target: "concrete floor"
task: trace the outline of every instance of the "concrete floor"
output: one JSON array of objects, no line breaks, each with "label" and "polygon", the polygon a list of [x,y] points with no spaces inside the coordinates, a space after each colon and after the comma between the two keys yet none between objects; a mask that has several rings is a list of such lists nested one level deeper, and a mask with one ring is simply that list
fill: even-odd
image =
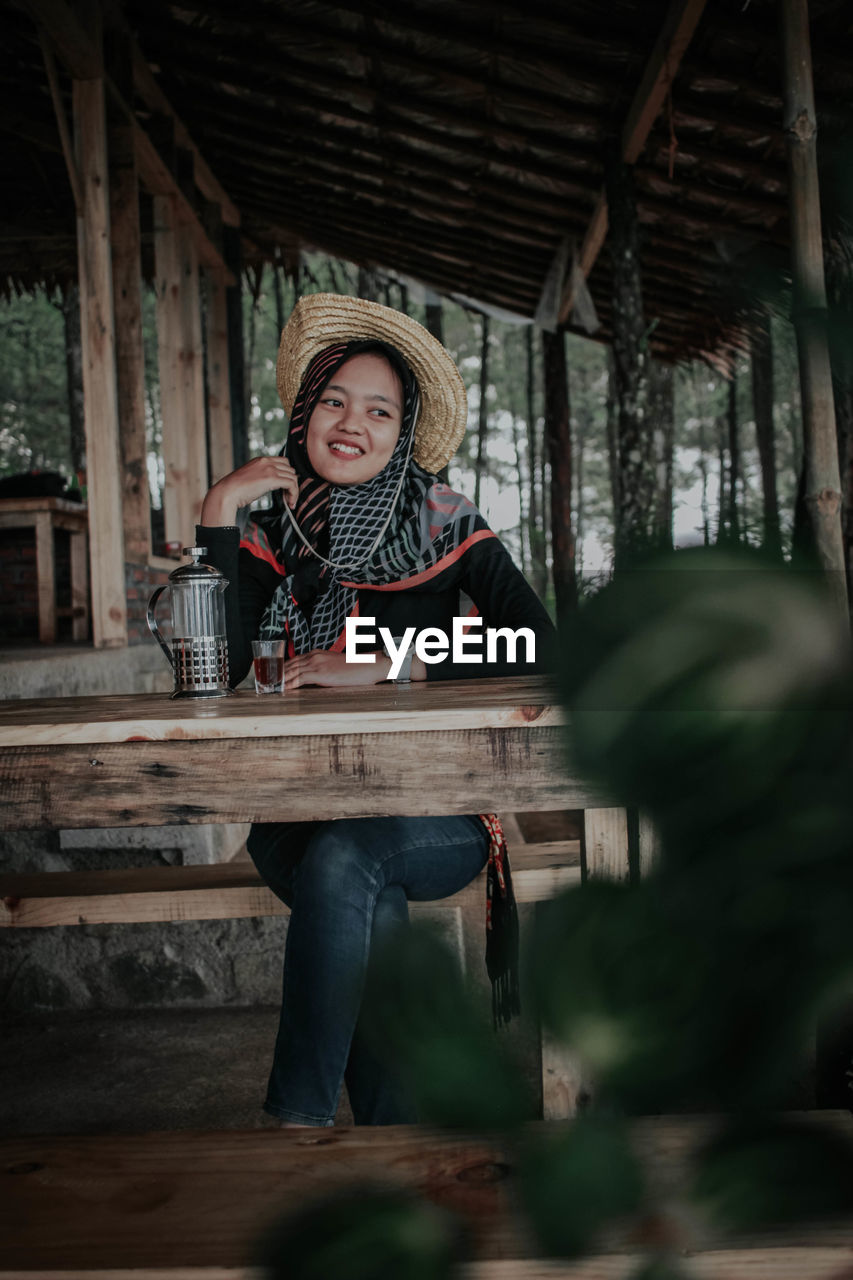
[{"label": "concrete floor", "polygon": [[[278,1014],[277,1007],[163,1011],[116,1014],[64,1014],[4,1025],[0,1055],[0,1135],[72,1134],[190,1129],[247,1129],[275,1126],[276,1122],[261,1111]],[[351,1122],[345,1102],[339,1114],[339,1123]]]}]

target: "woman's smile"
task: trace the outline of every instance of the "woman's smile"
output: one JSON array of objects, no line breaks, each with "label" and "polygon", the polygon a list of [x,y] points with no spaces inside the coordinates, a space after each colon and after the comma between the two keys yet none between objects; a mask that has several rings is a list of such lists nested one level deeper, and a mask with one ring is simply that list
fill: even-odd
[{"label": "woman's smile", "polygon": [[380,354],[366,353],[348,359],[332,376],[332,380],[324,389],[309,419],[306,442],[309,461],[318,475],[336,485],[355,485],[371,479],[384,469],[393,454],[401,429],[403,406],[403,390],[397,374]]}]

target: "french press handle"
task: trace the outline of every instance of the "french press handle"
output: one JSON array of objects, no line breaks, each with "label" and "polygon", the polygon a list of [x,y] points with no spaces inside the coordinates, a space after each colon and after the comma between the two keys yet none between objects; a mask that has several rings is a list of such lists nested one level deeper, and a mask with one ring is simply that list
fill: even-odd
[{"label": "french press handle", "polygon": [[149,601],[147,609],[147,622],[151,632],[157,640],[174,671],[175,665],[173,654],[166,642],[157,624],[154,612],[158,601],[163,592],[169,587],[170,583],[164,583],[156,588]]}]

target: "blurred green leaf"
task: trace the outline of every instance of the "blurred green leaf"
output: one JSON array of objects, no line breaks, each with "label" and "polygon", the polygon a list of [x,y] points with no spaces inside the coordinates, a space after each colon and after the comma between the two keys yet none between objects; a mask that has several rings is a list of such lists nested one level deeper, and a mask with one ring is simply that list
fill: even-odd
[{"label": "blurred green leaf", "polygon": [[465,1254],[465,1231],[459,1220],[442,1208],[394,1189],[368,1188],[357,1191],[344,1191],[323,1199],[270,1227],[256,1248],[253,1262],[266,1280],[378,1280],[446,1280],[454,1274],[456,1264]]},{"label": "blurred green leaf", "polygon": [[853,1212],[853,1142],[822,1126],[786,1120],[780,1117],[746,1119],[733,1123],[702,1151],[692,1193],[713,1220],[727,1230],[748,1230],[759,1226]]},{"label": "blurred green leaf", "polygon": [[675,1262],[667,1258],[656,1257],[645,1261],[625,1280],[689,1280],[688,1274]]},{"label": "blurred green leaf", "polygon": [[442,1126],[491,1131],[515,1127],[535,1116],[535,1104],[520,1066],[513,1061],[487,1019],[482,993],[472,997],[466,989],[457,962],[445,945],[428,929],[414,927],[402,935],[372,964],[361,1017],[367,1033],[397,1070],[423,1119]]},{"label": "blurred green leaf", "polygon": [[521,1159],[519,1192],[524,1206],[540,1241],[550,1255],[575,1258],[587,1249],[597,1232],[611,1219],[630,1213],[638,1207],[642,1193],[642,1173],[630,1146],[624,1121],[596,1115],[581,1115],[558,1135],[540,1136],[529,1144]]}]

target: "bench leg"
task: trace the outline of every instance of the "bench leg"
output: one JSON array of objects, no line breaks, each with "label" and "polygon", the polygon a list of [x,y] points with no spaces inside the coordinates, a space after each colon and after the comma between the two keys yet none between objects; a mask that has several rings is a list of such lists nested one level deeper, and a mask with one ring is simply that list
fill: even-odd
[{"label": "bench leg", "polygon": [[[541,1062],[543,1109],[543,1120],[563,1120],[575,1114],[588,1096],[580,1065],[575,1054],[543,1028],[541,1032]],[[622,807],[584,810],[584,850],[587,875],[627,880],[629,876],[627,813]]]},{"label": "bench leg", "polygon": [[88,638],[89,622],[89,608],[87,535],[83,530],[70,532],[71,601],[72,613],[72,640],[77,641],[84,641]]},{"label": "bench leg", "polygon": [[580,1110],[589,1094],[585,1085],[580,1064],[575,1054],[543,1028],[541,1035],[542,1115],[544,1120],[564,1120],[572,1117]]},{"label": "bench leg", "polygon": [[44,643],[54,643],[56,638],[55,566],[54,561],[53,527],[50,512],[37,512],[35,519],[39,642]]},{"label": "bench leg", "polygon": [[627,811],[621,808],[601,808],[584,810],[584,842],[586,874],[591,877],[595,876],[627,881],[629,876]]}]

